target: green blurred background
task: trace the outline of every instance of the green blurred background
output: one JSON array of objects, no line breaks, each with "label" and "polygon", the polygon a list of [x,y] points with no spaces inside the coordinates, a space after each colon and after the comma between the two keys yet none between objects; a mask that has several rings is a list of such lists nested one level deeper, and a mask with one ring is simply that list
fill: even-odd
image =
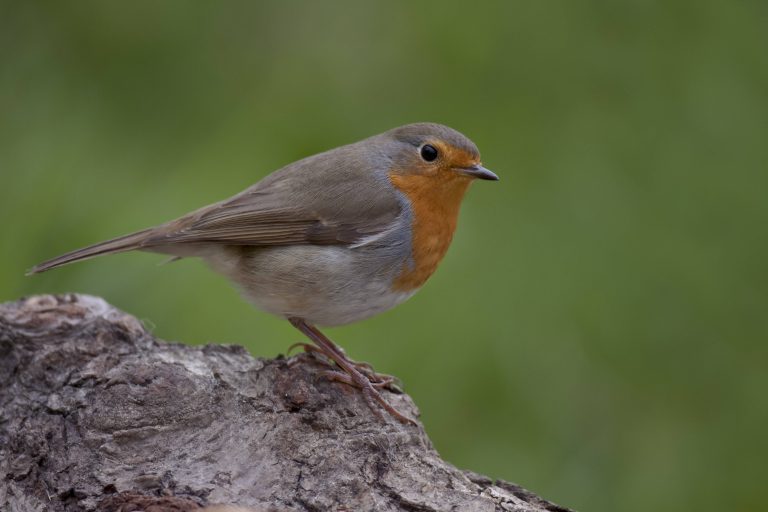
[{"label": "green blurred background", "polygon": [[757,510],[765,506],[768,415],[768,64],[768,3],[756,1],[591,1],[553,0],[450,4],[439,2],[0,2],[0,300],[11,300],[26,294],[73,291],[99,295],[146,321],[161,338],[198,343],[242,343],[255,355],[274,356],[302,337],[286,322],[253,310],[225,281],[194,260],[158,267],[161,255],[121,254],[25,279],[24,269],[58,253],[166,220],[235,193],[287,162],[409,122],[430,120],[447,124],[472,137],[501,182],[474,184],[465,203],[455,241],[439,271],[412,301],[377,318],[329,332],[350,354],[400,378],[423,412],[423,420],[440,454],[458,466],[520,483],[551,499],[583,511]]}]

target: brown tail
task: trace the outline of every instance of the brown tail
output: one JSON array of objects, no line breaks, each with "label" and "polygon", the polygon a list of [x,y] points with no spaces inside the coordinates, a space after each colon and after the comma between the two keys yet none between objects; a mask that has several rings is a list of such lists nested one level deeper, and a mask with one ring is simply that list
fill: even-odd
[{"label": "brown tail", "polygon": [[140,248],[143,242],[147,240],[156,228],[149,228],[134,233],[112,239],[66,253],[57,257],[38,264],[29,270],[26,275],[39,273],[74,262],[91,258],[102,255],[117,253]]}]

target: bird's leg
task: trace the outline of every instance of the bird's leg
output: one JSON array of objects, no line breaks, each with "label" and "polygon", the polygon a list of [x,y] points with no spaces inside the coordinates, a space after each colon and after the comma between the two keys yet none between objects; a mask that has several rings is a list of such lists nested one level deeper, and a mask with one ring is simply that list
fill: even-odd
[{"label": "bird's leg", "polygon": [[413,420],[402,414],[386,402],[376,388],[379,383],[372,383],[370,377],[363,372],[352,362],[346,357],[342,350],[316,328],[299,318],[292,317],[288,319],[292,325],[303,333],[316,345],[316,349],[335,363],[344,372],[326,372],[326,376],[334,380],[348,384],[361,390],[366,401],[375,413],[379,414],[374,402],[376,402],[391,415],[401,422],[415,424]]},{"label": "bird's leg", "polygon": [[[403,391],[397,387],[396,378],[393,376],[376,372],[371,364],[366,362],[360,362],[350,359],[342,348],[334,344],[337,351],[352,365],[361,373],[367,377],[373,386],[380,389],[383,388],[400,393]],[[297,342],[288,347],[287,351],[288,355],[293,350],[300,347],[305,353],[321,354],[327,358],[328,356],[325,352],[317,346],[309,343]],[[337,378],[333,380],[341,380]]]}]

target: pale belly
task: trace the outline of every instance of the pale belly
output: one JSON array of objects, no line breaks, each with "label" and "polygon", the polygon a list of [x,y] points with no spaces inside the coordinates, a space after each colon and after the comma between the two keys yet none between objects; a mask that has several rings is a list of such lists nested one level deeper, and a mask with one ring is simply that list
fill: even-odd
[{"label": "pale belly", "polygon": [[351,249],[346,247],[301,245],[252,249],[229,248],[225,251],[205,258],[213,268],[236,282],[246,298],[262,310],[285,318],[298,317],[318,326],[335,326],[356,322],[386,311],[411,297],[417,290],[403,291],[393,289],[392,284],[402,268],[402,258],[395,254],[385,256],[362,249]]}]

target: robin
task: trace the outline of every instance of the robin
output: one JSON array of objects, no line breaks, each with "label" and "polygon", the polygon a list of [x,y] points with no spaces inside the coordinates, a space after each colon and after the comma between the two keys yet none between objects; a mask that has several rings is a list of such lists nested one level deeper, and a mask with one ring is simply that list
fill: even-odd
[{"label": "robin", "polygon": [[348,359],[343,350],[321,333],[317,326],[336,326],[357,322],[390,309],[412,296],[436,270],[452,239],[462,198],[473,179],[498,180],[498,176],[482,166],[477,146],[460,132],[439,124],[419,123],[402,126],[366,139],[299,160],[276,171],[239,194],[160,225],[70,252],[34,266],[28,274],[43,272],[69,263],[102,255],[137,250],[167,254],[176,258],[201,257],[216,271],[231,279],[258,308],[286,319],[315,344],[301,344],[306,350],[320,352],[336,364],[337,369],[325,372],[327,377],[359,388],[372,410],[377,412],[375,402],[401,422],[413,422],[386,402],[378,390],[391,384],[392,378],[375,373],[369,365]]}]

